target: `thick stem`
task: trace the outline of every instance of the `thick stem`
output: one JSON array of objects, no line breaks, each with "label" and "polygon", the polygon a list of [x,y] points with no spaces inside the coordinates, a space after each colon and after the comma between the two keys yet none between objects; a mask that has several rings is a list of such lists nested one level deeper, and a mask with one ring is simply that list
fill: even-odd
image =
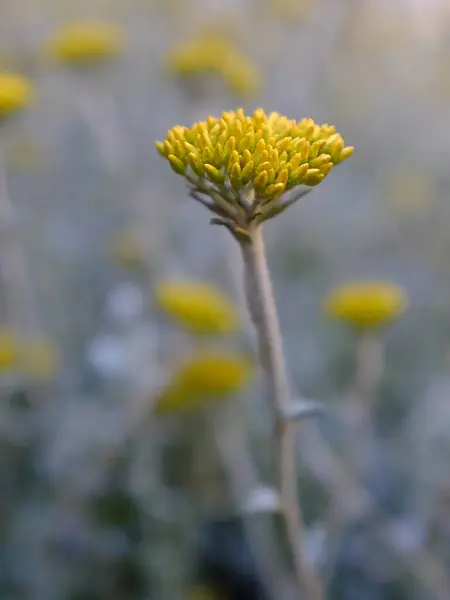
[{"label": "thick stem", "polygon": [[260,359],[265,375],[276,427],[275,434],[275,456],[280,497],[280,509],[285,534],[302,597],[309,600],[322,600],[324,595],[320,584],[309,564],[304,551],[304,532],[300,506],[297,491],[297,477],[295,453],[296,424],[285,417],[291,402],[291,394],[283,352],[282,341],[269,272],[266,260],[262,230],[262,226],[258,226],[251,232],[251,241],[241,245],[245,267],[245,284],[249,311],[257,332]]}]

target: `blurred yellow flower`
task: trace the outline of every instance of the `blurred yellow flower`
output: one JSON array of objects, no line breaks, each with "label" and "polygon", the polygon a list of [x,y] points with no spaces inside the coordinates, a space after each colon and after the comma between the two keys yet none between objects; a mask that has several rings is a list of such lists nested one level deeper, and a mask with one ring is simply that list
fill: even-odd
[{"label": "blurred yellow flower", "polygon": [[17,74],[4,72],[0,74],[0,119],[7,117],[31,104],[33,97],[33,91],[30,82],[25,78]]},{"label": "blurred yellow flower", "polygon": [[230,88],[237,96],[248,97],[254,94],[261,86],[261,76],[258,67],[250,60],[236,51],[230,52],[228,58],[221,66],[220,73]]},{"label": "blurred yellow flower", "polygon": [[207,283],[198,281],[166,281],[156,286],[154,292],[157,306],[173,319],[190,332],[198,334],[223,334],[237,331],[239,327],[239,317],[238,312],[232,302],[216,287]]},{"label": "blurred yellow flower", "polygon": [[55,60],[77,66],[94,63],[115,57],[123,51],[124,41],[124,35],[120,28],[108,23],[91,21],[74,23],[59,29],[48,44],[47,49],[50,56]]},{"label": "blurred yellow flower", "polygon": [[53,379],[56,375],[59,369],[59,356],[51,340],[44,336],[40,336],[25,341],[19,345],[18,362],[18,367],[33,380],[45,382]]},{"label": "blurred yellow flower", "polygon": [[51,380],[56,374],[59,366],[59,357],[51,340],[45,336],[39,336],[35,338],[25,340],[21,340],[12,330],[4,329],[0,331],[0,371],[21,372],[25,374],[34,380],[45,381]]},{"label": "blurred yellow flower", "polygon": [[365,329],[377,328],[386,324],[403,314],[407,307],[408,302],[406,294],[402,288],[389,282],[381,281],[363,281],[346,283],[332,290],[325,300],[324,307],[329,316],[348,323],[358,328]]},{"label": "blurred yellow flower", "polygon": [[15,338],[13,332],[7,329],[0,329],[0,371],[8,371],[13,369],[17,361],[17,346]]},{"label": "blurred yellow flower", "polygon": [[291,21],[300,19],[308,16],[311,8],[311,4],[310,0],[268,0],[268,6],[270,11],[280,17]]},{"label": "blurred yellow flower", "polygon": [[111,243],[111,251],[115,262],[119,265],[126,268],[138,268],[142,266],[144,262],[143,249],[137,236],[133,232],[125,231],[114,237]]},{"label": "blurred yellow flower", "polygon": [[240,52],[235,47],[228,39],[216,32],[207,31],[199,35],[191,41],[175,47],[168,55],[166,62],[169,73],[181,76],[187,76],[201,72],[211,72],[220,75],[236,94],[246,96],[256,92],[260,86],[260,72],[256,65]]},{"label": "blurred yellow flower", "polygon": [[194,410],[203,406],[210,401],[226,398],[240,391],[248,385],[254,372],[254,364],[248,356],[234,352],[210,349],[200,351],[182,360],[176,367],[172,380],[157,398],[155,404],[155,411],[160,414],[190,410]]}]

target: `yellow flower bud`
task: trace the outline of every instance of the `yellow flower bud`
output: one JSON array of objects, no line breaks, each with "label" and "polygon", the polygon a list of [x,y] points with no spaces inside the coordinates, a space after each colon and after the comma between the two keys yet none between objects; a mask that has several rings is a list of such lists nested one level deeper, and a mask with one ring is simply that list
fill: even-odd
[{"label": "yellow flower bud", "polygon": [[312,186],[316,185],[321,182],[324,176],[322,174],[319,169],[308,169],[307,174],[306,172],[305,183],[307,185]]},{"label": "yellow flower bud", "polygon": [[291,172],[289,176],[289,185],[291,188],[295,186],[299,185],[300,182],[304,180],[304,178],[308,171],[309,167],[308,163],[306,163]]},{"label": "yellow flower bud", "polygon": [[168,158],[170,165],[172,168],[176,173],[184,175],[186,168],[184,164],[179,158],[172,154],[168,154]]},{"label": "yellow flower bud", "polygon": [[268,175],[267,171],[262,171],[254,178],[253,183],[254,187],[257,192],[262,192],[266,188],[268,181]]},{"label": "yellow flower bud", "polygon": [[191,153],[187,156],[188,163],[196,175],[200,177],[204,174],[204,164],[200,157],[197,154]]},{"label": "yellow flower bud", "polygon": [[329,163],[331,160],[331,156],[328,154],[321,154],[321,155],[314,159],[309,161],[309,164],[310,168],[318,168],[325,164],[325,163]]},{"label": "yellow flower bud", "polygon": [[239,163],[234,163],[229,174],[229,180],[233,189],[237,190],[241,188],[242,186],[241,173],[241,169]]},{"label": "yellow flower bud", "polygon": [[208,164],[204,164],[204,169],[209,179],[214,183],[219,184],[219,185],[224,183],[225,181],[225,175],[220,171],[212,165]]},{"label": "yellow flower bud", "polygon": [[252,178],[254,170],[254,163],[251,159],[241,171],[241,178],[243,185],[246,185]]},{"label": "yellow flower bud", "polygon": [[350,147],[346,147],[341,151],[339,159],[339,162],[341,162],[345,160],[350,157],[353,153],[355,149],[353,146],[348,146]]},{"label": "yellow flower bud", "polygon": [[276,184],[269,185],[266,189],[264,193],[265,198],[269,199],[273,199],[280,196],[285,190],[287,184],[283,183],[274,183]]}]

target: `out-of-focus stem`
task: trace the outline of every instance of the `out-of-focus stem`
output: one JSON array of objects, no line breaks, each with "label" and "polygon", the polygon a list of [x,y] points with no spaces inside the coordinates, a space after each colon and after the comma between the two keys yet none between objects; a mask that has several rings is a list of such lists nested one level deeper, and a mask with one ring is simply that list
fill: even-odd
[{"label": "out-of-focus stem", "polygon": [[355,381],[355,390],[359,395],[364,397],[364,401],[370,406],[373,405],[375,392],[383,372],[384,366],[384,350],[382,338],[376,333],[368,332],[362,334],[358,344],[356,361],[357,365]]},{"label": "out-of-focus stem", "polygon": [[[240,512],[248,499],[260,484],[256,468],[248,447],[245,426],[236,411],[235,406],[223,405],[212,411],[210,416],[211,426],[216,444],[217,450],[230,486],[235,506]],[[276,531],[272,528],[266,514],[244,514],[242,518],[246,536],[260,576],[271,600],[278,600],[286,597],[283,588],[283,571],[277,546]]]},{"label": "out-of-focus stem", "polygon": [[87,77],[81,82],[76,79],[73,83],[73,95],[76,108],[88,127],[97,146],[101,158],[106,167],[112,172],[122,169],[126,166],[130,168],[132,153],[132,149],[124,132],[115,98],[107,89],[107,83],[96,80]]},{"label": "out-of-focus stem", "polygon": [[373,437],[373,421],[374,413],[377,403],[377,389],[383,373],[384,365],[384,346],[383,341],[378,332],[369,331],[361,333],[356,350],[356,366],[354,380],[349,396],[348,416],[350,431],[350,446],[347,453],[347,458],[359,474],[364,466],[364,462],[367,458],[368,450]]},{"label": "out-of-focus stem", "polygon": [[274,418],[276,424],[275,453],[280,499],[280,510],[286,537],[302,598],[309,600],[322,600],[324,596],[321,585],[309,563],[304,551],[305,540],[300,506],[297,491],[297,477],[295,451],[296,423],[286,418],[286,413],[292,401],[283,352],[282,341],[265,252],[262,227],[258,226],[251,231],[251,240],[241,245],[245,269],[245,284],[249,311],[257,332],[260,360],[264,371]]},{"label": "out-of-focus stem", "polygon": [[16,227],[14,209],[9,196],[5,163],[1,147],[0,150],[0,269],[5,291],[5,295],[7,319],[16,333],[21,337],[31,337],[39,333],[38,321],[33,300],[33,294],[28,275],[24,253]]}]

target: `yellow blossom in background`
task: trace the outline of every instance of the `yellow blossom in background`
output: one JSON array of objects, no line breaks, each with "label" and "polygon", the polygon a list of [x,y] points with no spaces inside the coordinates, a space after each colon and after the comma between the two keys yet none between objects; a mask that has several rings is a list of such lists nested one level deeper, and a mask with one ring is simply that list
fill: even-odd
[{"label": "yellow blossom in background", "polygon": [[154,293],[157,306],[169,316],[190,332],[198,334],[222,334],[234,332],[239,329],[239,316],[237,310],[231,301],[218,288],[205,282],[193,281],[170,281],[161,283],[155,287]]},{"label": "yellow blossom in background", "polygon": [[333,318],[343,321],[358,328],[365,329],[377,328],[387,324],[404,313],[407,307],[408,302],[406,294],[402,288],[392,283],[383,281],[363,281],[359,282],[350,282],[342,285],[332,290],[325,300],[324,307],[327,314]]},{"label": "yellow blossom in background", "polygon": [[191,41],[176,47],[167,55],[166,63],[168,72],[175,75],[184,76],[189,76],[197,73],[206,72],[216,73],[222,77],[235,94],[245,96],[250,95],[258,90],[260,86],[260,72],[256,65],[244,55],[227,39],[223,35],[208,31],[201,34]]},{"label": "yellow blossom in background", "polygon": [[227,61],[224,61],[220,70],[221,75],[230,88],[237,96],[248,97],[256,93],[261,88],[261,76],[259,68],[255,64],[255,63],[237,51],[229,53]]},{"label": "yellow blossom in background", "polygon": [[132,232],[128,231],[124,231],[112,239],[110,246],[111,251],[114,261],[119,265],[126,268],[139,268],[143,266],[144,262],[144,254],[142,246],[137,236]]},{"label": "yellow blossom in background", "polygon": [[164,141],[156,142],[156,146],[161,155],[168,160],[172,170],[186,178],[195,193],[207,195],[212,199],[212,203],[202,202],[220,217],[220,223],[243,233],[251,223],[271,218],[286,208],[279,200],[285,192],[299,186],[314,186],[319,184],[334,167],[352,155],[354,147],[345,147],[344,140],[334,127],[327,124],[317,125],[312,119],[292,120],[275,112],[267,114],[261,109],[255,110],[252,116],[246,116],[243,109],[222,113],[221,117],[209,117],[188,127],[177,125],[169,130]]},{"label": "yellow blossom in background", "polygon": [[112,24],[101,22],[90,21],[74,23],[59,29],[48,43],[47,50],[49,55],[55,60],[76,66],[94,63],[115,57],[123,51],[124,43],[124,35],[120,28]]},{"label": "yellow blossom in background", "polygon": [[59,369],[60,364],[59,356],[53,343],[50,339],[44,336],[40,336],[33,339],[26,340],[19,344],[18,363],[20,370],[33,380],[45,382],[53,379],[56,375]]},{"label": "yellow blossom in background", "polygon": [[17,346],[15,338],[13,332],[7,329],[0,329],[0,371],[8,371],[14,369],[17,361]]},{"label": "yellow blossom in background", "polygon": [[43,381],[50,381],[56,374],[59,367],[59,358],[56,350],[51,340],[45,336],[39,336],[35,338],[24,340],[20,339],[12,330],[6,329],[0,330],[0,371],[17,372],[21,372],[34,380]]},{"label": "yellow blossom in background", "polygon": [[175,368],[172,380],[155,401],[155,411],[160,414],[187,411],[200,408],[210,401],[227,398],[239,392],[248,385],[254,372],[254,362],[246,355],[234,352],[210,349],[200,351],[182,360]]},{"label": "yellow blossom in background", "polygon": [[24,108],[30,105],[33,99],[33,92],[31,84],[26,78],[14,73],[4,72],[0,74],[0,120],[7,117]]},{"label": "yellow blossom in background", "polygon": [[309,16],[311,7],[311,0],[268,0],[268,7],[270,12],[282,18],[289,20],[289,21],[301,19]]}]

